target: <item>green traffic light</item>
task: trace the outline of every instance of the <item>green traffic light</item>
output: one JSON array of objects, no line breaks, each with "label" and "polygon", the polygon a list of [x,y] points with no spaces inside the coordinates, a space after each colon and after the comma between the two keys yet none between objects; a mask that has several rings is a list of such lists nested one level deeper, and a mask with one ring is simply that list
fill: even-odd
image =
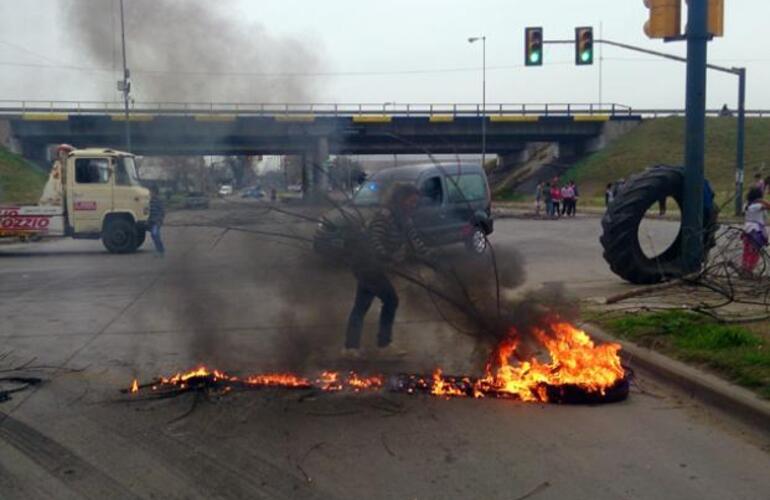
[{"label": "green traffic light", "polygon": [[529,58],[531,63],[535,64],[539,62],[541,58],[540,52],[531,52],[530,54],[530,58]]},{"label": "green traffic light", "polygon": [[592,58],[592,56],[591,51],[583,51],[581,54],[581,60],[584,62],[589,62]]}]

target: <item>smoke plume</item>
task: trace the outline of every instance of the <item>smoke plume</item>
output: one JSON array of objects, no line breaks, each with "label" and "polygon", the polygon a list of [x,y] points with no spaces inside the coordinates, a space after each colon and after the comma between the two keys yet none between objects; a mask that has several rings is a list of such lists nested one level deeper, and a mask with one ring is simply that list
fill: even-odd
[{"label": "smoke plume", "polygon": [[[132,96],[138,101],[197,102],[308,102],[316,95],[311,81],[295,74],[312,72],[322,65],[315,45],[299,38],[273,35],[263,24],[246,22],[232,0],[207,1],[203,0],[131,0],[124,3],[127,56],[128,65],[132,75]],[[65,23],[69,24],[68,33],[74,34],[92,60],[102,67],[116,68],[117,79],[121,78],[120,10],[118,0],[70,0],[63,4]]]}]

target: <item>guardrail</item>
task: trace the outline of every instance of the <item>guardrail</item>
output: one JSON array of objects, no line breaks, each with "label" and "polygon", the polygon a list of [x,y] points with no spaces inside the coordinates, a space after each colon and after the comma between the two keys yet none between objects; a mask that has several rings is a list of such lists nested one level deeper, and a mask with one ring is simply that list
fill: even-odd
[{"label": "guardrail", "polygon": [[[479,117],[483,115],[527,115],[570,116],[580,114],[631,115],[631,107],[615,103],[603,104],[587,103],[489,103],[484,106],[476,103],[360,103],[356,104],[344,103],[210,103],[134,102],[129,109],[132,114],[168,114],[185,115],[208,114],[269,115],[296,115],[309,114],[325,116],[387,115],[413,117],[442,115]],[[123,102],[114,101],[51,101],[29,100],[0,100],[0,115],[34,113],[103,114],[118,114],[124,112]]]},{"label": "guardrail", "polygon": [[[386,115],[412,117],[446,115],[456,117],[473,117],[503,115],[568,116],[581,115],[638,116],[649,118],[685,115],[685,109],[653,108],[634,108],[625,104],[610,103],[489,103],[485,106],[475,103],[280,103],[194,103],[172,102],[133,102],[130,109],[131,114],[163,114],[174,115],[231,114],[247,116],[302,115],[312,115],[338,117],[368,115]],[[120,114],[124,112],[123,103],[119,101],[0,100],[0,116],[33,113],[62,113],[79,115]],[[770,110],[752,109],[745,112],[748,117],[770,117]],[[707,110],[707,116],[724,116],[726,111],[720,109]],[[727,115],[733,116],[736,112],[732,109]]]}]

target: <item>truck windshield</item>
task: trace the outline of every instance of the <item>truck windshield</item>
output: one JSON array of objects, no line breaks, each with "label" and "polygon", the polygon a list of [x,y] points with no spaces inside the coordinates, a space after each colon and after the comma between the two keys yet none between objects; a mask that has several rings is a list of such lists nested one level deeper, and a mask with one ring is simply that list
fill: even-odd
[{"label": "truck windshield", "polygon": [[116,185],[132,186],[136,186],[140,185],[133,157],[124,156],[117,158],[116,167]]}]

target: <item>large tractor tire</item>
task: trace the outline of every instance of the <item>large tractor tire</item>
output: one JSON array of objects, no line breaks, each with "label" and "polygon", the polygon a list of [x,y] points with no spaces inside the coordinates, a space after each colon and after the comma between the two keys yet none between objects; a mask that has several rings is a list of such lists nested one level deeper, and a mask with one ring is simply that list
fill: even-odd
[{"label": "large tractor tire", "polygon": [[[675,199],[679,206],[683,206],[684,171],[681,167],[656,166],[630,178],[621,189],[616,198],[610,205],[602,220],[603,233],[600,240],[604,250],[603,255],[613,272],[625,280],[637,284],[651,284],[682,276],[683,268],[680,256],[682,240],[682,231],[681,227],[675,239],[667,249],[655,257],[648,257],[642,250],[639,239],[639,227],[647,210],[665,196]],[[709,191],[710,201],[704,209],[704,226],[703,231],[704,247],[707,253],[715,244],[715,234],[718,227],[718,209],[713,202],[713,193]]]},{"label": "large tractor tire", "polygon": [[112,253],[124,254],[136,251],[137,247],[137,232],[135,224],[126,218],[114,217],[106,221],[102,234],[102,240],[103,244],[108,251]]}]

